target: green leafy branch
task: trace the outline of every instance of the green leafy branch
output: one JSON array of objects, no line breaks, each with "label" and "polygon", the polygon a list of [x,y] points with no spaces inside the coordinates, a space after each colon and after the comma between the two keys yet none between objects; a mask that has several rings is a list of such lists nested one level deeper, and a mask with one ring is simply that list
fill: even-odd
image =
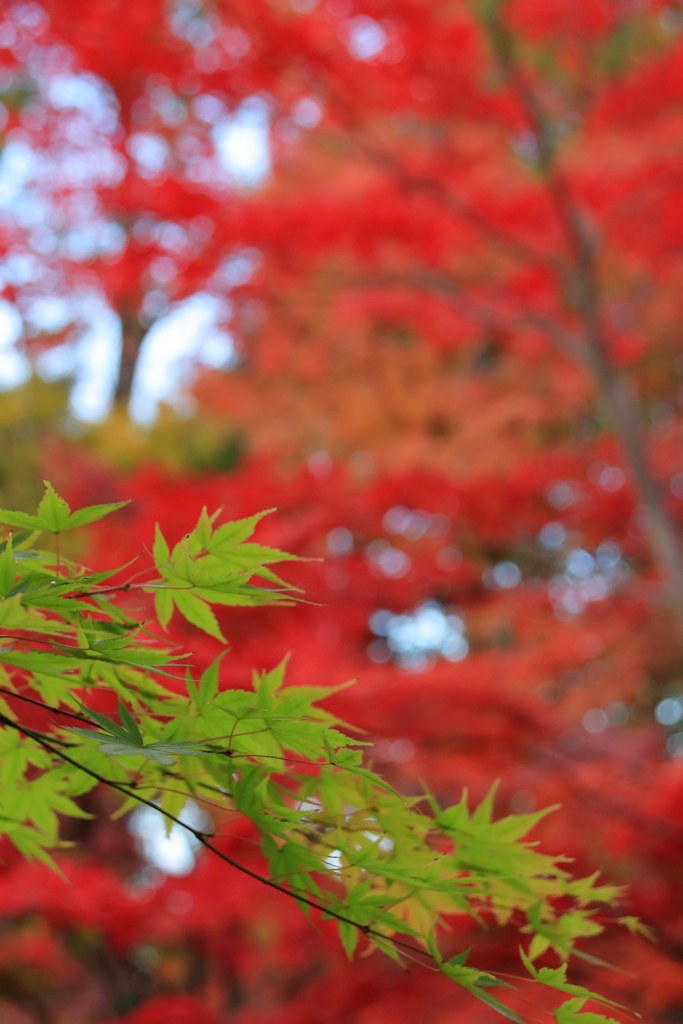
[{"label": "green leafy branch", "polygon": [[[158,526],[149,568],[120,583],[109,582],[126,567],[99,574],[33,547],[40,530],[54,534],[97,521],[125,502],[73,511],[48,483],[36,517],[0,509],[0,521],[18,530],[0,541],[0,830],[24,855],[52,863],[48,850],[59,847],[59,815],[84,815],[74,799],[100,783],[121,794],[120,815],[141,804],[160,810],[168,824],[184,828],[223,862],[337,923],[342,944],[351,957],[360,938],[390,956],[427,963],[506,1018],[521,1022],[521,1016],[489,990],[512,987],[500,977],[468,965],[466,952],[444,960],[433,937],[447,915],[491,916],[501,924],[523,921],[520,929],[532,936],[526,963],[532,981],[572,997],[554,1011],[558,1024],[604,1024],[606,1017],[580,1012],[588,998],[611,1007],[607,1000],[567,981],[565,961],[573,953],[591,959],[575,943],[602,931],[587,903],[615,903],[620,890],[589,879],[572,879],[560,857],[547,856],[525,837],[548,811],[493,819],[493,792],[472,811],[466,795],[453,807],[441,808],[428,793],[420,799],[402,797],[363,761],[364,740],[320,705],[336,688],[285,685],[285,664],[254,675],[251,691],[220,686],[221,656],[196,680],[186,651],[161,643],[149,622],[137,622],[115,604],[117,597],[134,589],[149,595],[163,630],[175,612],[222,643],[226,642],[215,609],[293,602],[301,593],[274,574],[271,566],[295,557],[251,541],[262,514],[217,526],[220,513],[202,512],[195,528],[171,548]],[[181,819],[185,800],[208,794],[214,812],[248,817],[258,835],[269,873],[261,875],[216,847],[217,834],[195,829]],[[51,723],[48,733],[21,724],[13,706],[18,700],[78,724]],[[116,701],[118,721],[88,706],[94,693]],[[561,967],[536,970],[532,961],[549,949],[560,956]],[[560,914],[555,905],[559,899],[575,903]],[[624,917],[625,926],[637,931],[640,922]]]}]

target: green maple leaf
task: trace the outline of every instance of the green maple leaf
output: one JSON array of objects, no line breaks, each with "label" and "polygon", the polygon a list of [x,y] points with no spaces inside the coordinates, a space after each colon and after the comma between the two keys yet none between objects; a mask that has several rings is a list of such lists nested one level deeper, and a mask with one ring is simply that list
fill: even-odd
[{"label": "green maple leaf", "polygon": [[91,506],[72,512],[66,501],[58,495],[49,481],[45,481],[45,492],[39,506],[37,515],[33,516],[22,512],[0,509],[0,522],[10,526],[58,533],[83,526],[98,520],[129,503],[128,501]]},{"label": "green maple leaf", "polygon": [[109,732],[105,733],[90,729],[84,729],[76,727],[67,727],[68,731],[79,735],[86,739],[97,741],[99,752],[119,756],[142,756],[159,764],[170,765],[176,763],[174,755],[198,755],[209,752],[199,748],[201,741],[154,742],[150,744],[137,743],[128,738],[120,738]]}]

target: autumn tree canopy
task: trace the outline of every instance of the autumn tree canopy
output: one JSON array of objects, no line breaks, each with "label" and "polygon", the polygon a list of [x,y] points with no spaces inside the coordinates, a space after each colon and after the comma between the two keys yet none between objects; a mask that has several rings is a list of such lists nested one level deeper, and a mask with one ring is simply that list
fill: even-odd
[{"label": "autumn tree canopy", "polygon": [[[2,99],[7,112],[1,183],[4,296],[23,317],[21,348],[39,366],[50,351],[66,366],[93,319],[109,309],[120,327],[120,367],[114,413],[80,439],[36,427],[31,465],[49,464],[73,504],[134,498],[125,528],[93,527],[87,561],[98,569],[135,556],[159,519],[186,533],[205,504],[237,517],[278,505],[267,542],[315,559],[293,570],[314,606],[240,614],[240,626],[222,624],[234,652],[226,684],[246,686],[252,666],[271,668],[291,649],[291,681],[332,685],[357,676],[360,683],[334,697],[334,710],[368,729],[378,760],[400,791],[416,795],[423,779],[449,804],[466,784],[479,799],[500,776],[499,810],[526,811],[560,801],[564,809],[538,827],[539,839],[629,890],[620,916],[641,918],[657,932],[657,946],[612,929],[582,947],[624,974],[584,961],[582,979],[655,1021],[675,1020],[682,1004],[680,875],[683,606],[680,301],[681,11],[673,4],[550,0],[459,2],[119,3],[4,4],[0,30]],[[42,870],[11,866],[6,874],[13,964],[43,958],[35,982],[17,981],[21,967],[7,968],[27,1014],[65,999],[88,977],[90,1022],[131,1010],[130,1024],[150,1024],[168,1013],[223,1021],[228,1006],[247,1024],[289,1015],[293,1023],[314,1017],[324,997],[331,1021],[490,1019],[446,994],[425,1006],[425,982],[367,961],[355,975],[324,942],[304,936],[289,910],[232,887],[220,925],[209,914],[215,871],[201,858],[194,875],[128,896],[121,880],[137,871],[130,838],[106,822],[107,799],[93,794],[86,846],[100,861],[69,862],[92,896],[75,929],[97,933],[112,970],[73,950],[66,898],[52,879],[38,901],[31,890]],[[229,367],[194,369],[195,416],[179,424],[168,414],[143,438],[125,413],[145,335],[180,302],[198,295],[215,300],[217,327],[230,332],[234,355]],[[28,450],[15,425],[43,386],[4,396],[5,491]],[[267,133],[269,165],[238,165],[234,132],[246,124]],[[494,930],[480,939],[484,965],[515,971],[512,933]],[[215,642],[173,618],[169,635],[192,646],[201,669],[215,659]],[[260,933],[250,915],[258,904],[267,923]],[[458,920],[456,940],[477,934]]]}]

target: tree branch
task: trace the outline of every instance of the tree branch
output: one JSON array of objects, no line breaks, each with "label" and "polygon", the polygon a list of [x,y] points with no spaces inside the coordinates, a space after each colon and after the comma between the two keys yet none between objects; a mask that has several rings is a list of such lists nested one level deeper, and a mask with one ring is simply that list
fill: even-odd
[{"label": "tree branch", "polygon": [[106,778],[98,772],[83,765],[62,751],[53,747],[51,741],[23,725],[12,721],[0,713],[0,723],[19,732],[35,741],[47,751],[103,784],[140,803],[157,811],[193,835],[201,845],[232,867],[256,881],[345,924],[351,925],[367,937],[398,946],[411,953],[420,955],[430,961],[434,959],[430,953],[403,941],[386,935],[367,925],[363,925],[330,908],[319,902],[296,892],[260,874],[241,864],[211,844],[206,833],[193,827],[168,811],[163,811],[155,804],[126,787],[126,783],[120,783]]},{"label": "tree branch", "polygon": [[611,359],[601,320],[599,276],[597,270],[597,242],[573,196],[567,181],[556,165],[556,145],[552,122],[535,93],[519,70],[512,34],[497,7],[487,21],[492,47],[502,73],[527,115],[536,135],[539,149],[539,167],[567,238],[572,260],[572,273],[564,285],[570,285],[576,312],[583,323],[583,337],[578,348],[574,343],[568,346],[560,328],[545,326],[551,336],[589,372],[599,397],[605,405],[624,450],[629,473],[646,512],[644,524],[652,553],[669,585],[670,596],[678,626],[679,639],[683,640],[683,552],[677,527],[666,509],[661,489],[655,480],[648,463],[641,410],[636,390],[626,373],[616,368]]}]

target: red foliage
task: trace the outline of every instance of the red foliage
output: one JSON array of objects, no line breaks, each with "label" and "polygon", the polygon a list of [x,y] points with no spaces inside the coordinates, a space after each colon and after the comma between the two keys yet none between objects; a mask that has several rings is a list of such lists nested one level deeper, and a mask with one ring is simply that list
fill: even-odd
[{"label": "red foliage", "polygon": [[[481,590],[481,567],[492,552],[530,547],[547,516],[547,481],[583,478],[577,461],[532,463],[499,494],[513,512],[504,527],[497,513],[494,481],[448,482],[421,472],[357,486],[337,467],[322,479],[308,471],[288,478],[261,461],[229,477],[176,478],[150,468],[125,481],[109,480],[107,498],[130,493],[134,502],[117,523],[102,523],[92,534],[91,560],[97,567],[131,558],[161,518],[171,540],[183,535],[205,503],[235,517],[274,501],[279,510],[260,527],[262,540],[318,559],[292,568],[289,575],[316,604],[288,609],[228,612],[222,624],[232,646],[223,684],[247,686],[252,666],[270,667],[291,649],[290,681],[337,683],[356,675],[359,683],[334,697],[333,710],[368,730],[375,758],[394,783],[407,792],[419,792],[423,778],[443,801],[452,801],[465,785],[479,798],[500,777],[499,809],[563,804],[538,831],[547,847],[573,855],[579,874],[601,867],[608,878],[631,883],[624,909],[658,928],[660,947],[609,933],[591,945],[591,952],[632,973],[611,976],[600,970],[599,985],[648,1013],[682,998],[683,974],[672,958],[683,913],[677,881],[683,824],[677,809],[682,770],[661,762],[661,737],[649,723],[592,734],[581,729],[581,715],[593,706],[639,701],[641,672],[652,664],[658,630],[637,587],[628,585],[594,606],[589,622],[557,620],[544,588],[530,582],[521,591]],[[7,876],[6,914],[17,919],[37,908],[56,933],[95,927],[109,948],[129,964],[143,944],[162,951],[149,982],[164,991],[190,986],[192,997],[155,996],[123,1019],[146,1024],[167,1008],[210,1020],[232,1002],[243,1024],[264,1024],[275,1014],[293,1022],[309,1018],[323,999],[328,1021],[409,1019],[411,1000],[430,1002],[429,1021],[489,1019],[417,969],[405,976],[375,958],[345,967],[333,936],[317,931],[279,898],[203,857],[193,875],[135,896],[103,869],[67,867],[75,893],[40,869],[18,866]],[[368,661],[369,617],[380,606],[404,612],[433,597],[464,610],[473,653],[456,666],[440,659],[423,675]],[[595,543],[606,534],[627,540],[631,503],[587,486],[594,502],[580,501],[557,518]],[[450,940],[455,949],[474,943],[480,962],[514,971],[514,950],[505,932],[481,933],[469,922],[456,920]],[[383,514],[415,496],[434,518],[432,530],[413,541],[386,533]],[[384,575],[367,556],[368,544],[384,537],[401,546],[411,566],[399,580]],[[216,656],[217,643],[174,619],[170,636],[190,646],[200,668]],[[326,538],[341,525],[353,534],[354,550],[330,557]],[[458,543],[464,552],[463,562],[447,572],[438,567],[438,553]],[[242,860],[256,856],[245,833],[230,841]],[[75,504],[94,498],[83,476],[70,496]],[[204,964],[199,979],[190,980],[196,957]]]},{"label": "red foliage", "polygon": [[[583,962],[575,976],[629,1004],[648,1021],[675,1022],[683,1006],[681,861],[683,764],[683,735],[654,721],[655,705],[682,693],[680,643],[662,584],[667,565],[653,540],[652,509],[681,525],[681,171],[683,52],[675,7],[617,0],[510,0],[508,4],[402,0],[178,4],[51,0],[3,7],[0,52],[7,75],[8,143],[33,147],[45,160],[35,186],[46,211],[43,235],[23,206],[0,227],[10,257],[5,295],[29,312],[34,299],[99,291],[120,316],[131,371],[146,329],[172,303],[204,289],[229,300],[240,364],[235,373],[205,372],[193,388],[201,412],[244,437],[250,454],[238,472],[174,475],[152,466],[123,477],[71,445],[62,468],[74,504],[133,497],[129,510],[90,532],[88,559],[99,568],[141,553],[158,519],[172,540],[184,534],[204,504],[234,517],[278,506],[260,528],[260,539],[310,558],[287,573],[313,603],[289,609],[224,613],[221,624],[232,645],[223,685],[248,686],[252,667],[270,667],[291,650],[291,682],[358,683],[333,698],[335,711],[368,731],[374,757],[398,787],[416,794],[423,779],[447,802],[467,785],[477,798],[500,776],[499,811],[562,803],[537,831],[544,844],[628,887],[623,914],[637,914],[658,933],[658,946],[611,928],[586,950],[626,973]],[[313,926],[279,898],[202,857],[192,875],[150,888],[130,883],[140,863],[102,795],[93,798],[94,822],[72,832],[82,847],[62,865],[72,884],[8,858],[0,886],[6,929],[0,937],[0,998],[19,1003],[25,1020],[267,1024],[487,1021],[493,1017],[435,977],[372,957],[347,966],[327,925]],[[428,600],[463,618],[471,653],[457,664],[435,654],[403,662],[368,625],[377,609],[408,615]],[[273,179],[260,193],[240,192],[216,156],[216,135],[243,101],[258,94],[268,102]],[[477,963],[514,970],[514,935],[454,920],[453,949],[475,943]],[[95,76],[108,114],[95,117],[49,97],[70,72]],[[217,654],[217,643],[174,619],[169,630],[202,667]],[[71,228],[96,236],[105,224],[119,242],[81,251]],[[258,856],[247,833],[229,839],[244,860]],[[240,281],[229,270],[246,247],[252,266]],[[156,149],[158,164],[137,158],[145,137]],[[635,393],[630,416],[619,418],[627,383]],[[28,349],[64,339],[38,332]],[[395,530],[387,512],[416,516]],[[315,101],[308,122],[297,104]],[[19,273],[28,255],[36,273]]]}]

